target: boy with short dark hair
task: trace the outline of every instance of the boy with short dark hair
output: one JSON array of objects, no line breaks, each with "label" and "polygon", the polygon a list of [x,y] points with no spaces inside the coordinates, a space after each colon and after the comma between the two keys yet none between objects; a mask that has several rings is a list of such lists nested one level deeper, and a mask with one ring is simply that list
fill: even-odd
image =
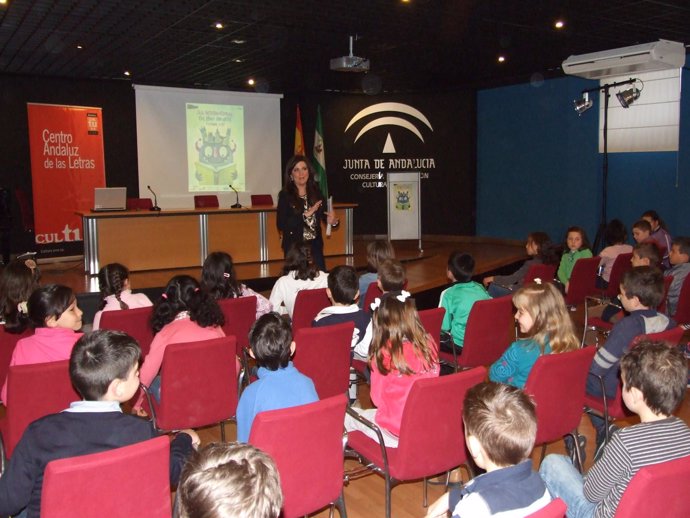
[{"label": "boy with short dark hair", "polygon": [[[485,288],[478,283],[471,280],[474,272],[475,262],[470,254],[453,251],[449,257],[447,267],[447,277],[454,284],[442,292],[440,298],[439,307],[444,307],[446,311],[442,324],[442,331],[451,335],[454,345],[459,348],[463,348],[466,325],[468,317],[474,303],[481,300],[486,300],[491,298]],[[447,349],[442,339],[442,349]]]},{"label": "boy with short dark hair", "polygon": [[402,263],[395,259],[387,259],[380,264],[378,271],[377,283],[383,293],[394,292],[398,292],[402,291],[405,285],[406,277],[405,269]]},{"label": "boy with short dark hair", "polygon": [[633,476],[644,466],[665,462],[690,455],[690,430],[686,424],[672,414],[681,403],[686,391],[687,363],[683,355],[677,348],[668,346],[660,342],[645,341],[628,351],[621,359],[621,377],[623,384],[623,401],[629,409],[640,417],[640,423],[616,431],[598,459],[583,478],[568,458],[560,455],[547,455],[539,471],[551,494],[564,500],[568,508],[568,516],[582,518],[612,518],[623,494]]},{"label": "boy with short dark hair", "polygon": [[672,267],[664,273],[667,276],[674,276],[669,289],[667,299],[667,311],[668,315],[674,315],[678,304],[681,289],[686,277],[690,271],[690,237],[676,237],[672,242],[671,249],[669,252],[669,260]]},{"label": "boy with short dark hair", "polygon": [[263,411],[293,407],[317,401],[318,397],[312,380],[298,371],[290,360],[296,346],[293,340],[290,324],[277,313],[273,312],[262,316],[252,326],[249,337],[250,345],[250,354],[256,361],[259,367],[257,375],[259,379],[248,386],[243,392],[237,408],[237,439],[240,443],[248,441],[253,421],[256,415]]},{"label": "boy with short dark hair", "polygon": [[[69,366],[71,381],[84,400],[73,403],[63,412],[46,416],[31,423],[24,433],[13,453],[8,466],[0,479],[0,516],[15,515],[25,508],[27,518],[39,518],[43,473],[48,461],[100,452],[140,442],[158,436],[151,422],[121,411],[119,404],[130,400],[139,388],[139,364],[141,351],[136,341],[128,335],[119,331],[100,330],[82,336],[76,343],[71,354]],[[192,430],[185,430],[177,435],[171,444],[170,473],[171,484],[176,484],[187,456],[199,442],[199,436]]]},{"label": "boy with short dark hair", "polygon": [[640,219],[633,224],[632,229],[632,234],[634,239],[636,243],[648,242],[651,238],[652,228],[650,223],[644,219]]},{"label": "boy with short dark hair", "polygon": [[191,456],[182,473],[177,493],[181,518],[277,518],[280,514],[283,501],[278,471],[274,461],[269,455],[249,444],[233,443],[212,443],[202,448]]},{"label": "boy with short dark hair", "polygon": [[430,507],[427,513],[428,518],[443,516],[450,510],[455,518],[481,518],[499,514],[503,516],[526,516],[544,507],[552,500],[540,476],[532,470],[530,455],[534,446],[537,427],[535,405],[528,395],[515,387],[493,382],[485,382],[471,388],[466,395],[463,410],[463,418],[467,448],[476,464],[487,472],[476,477],[459,489],[454,489],[445,494]]},{"label": "boy with short dark hair", "polygon": [[653,242],[645,242],[636,244],[633,248],[633,255],[631,259],[631,263],[633,267],[642,266],[647,266],[658,267],[661,260],[661,255],[658,246]]}]

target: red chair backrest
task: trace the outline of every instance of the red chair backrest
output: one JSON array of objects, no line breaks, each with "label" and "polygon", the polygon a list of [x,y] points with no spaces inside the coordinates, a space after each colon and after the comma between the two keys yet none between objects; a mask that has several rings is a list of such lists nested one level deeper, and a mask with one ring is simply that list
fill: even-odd
[{"label": "red chair backrest", "polygon": [[253,206],[273,206],[273,197],[269,194],[252,194],[250,197],[252,207]]},{"label": "red chair backrest", "polygon": [[354,328],[354,322],[311,328],[299,328],[294,337],[296,349],[293,359],[294,366],[303,374],[312,379],[319,398],[322,399],[346,393],[349,383],[350,357],[351,345]]},{"label": "red chair backrest", "polygon": [[432,473],[441,473],[465,463],[467,459],[462,421],[462,412],[465,395],[468,389],[481,382],[486,378],[486,370],[483,366],[473,369],[440,377],[420,379],[415,381],[409,393],[402,416],[398,448],[396,452],[396,463],[391,463],[391,476],[399,480],[406,480],[422,478]]},{"label": "red chair backrest", "polygon": [[420,320],[427,333],[431,335],[437,345],[439,347],[442,323],[445,313],[445,308],[440,307],[420,311],[418,312]]},{"label": "red chair backrest", "polygon": [[537,435],[535,444],[541,444],[557,440],[576,429],[581,420],[585,394],[585,388],[589,370],[596,350],[595,346],[568,352],[543,355],[538,358],[529,374],[524,391],[532,396],[536,404],[537,424]]},{"label": "red chair backrest", "polygon": [[171,518],[171,508],[169,473],[169,438],[163,436],[131,445],[96,453],[51,461],[46,465],[41,494],[41,518],[91,518],[97,516],[113,518],[129,518],[135,516],[145,516],[149,518]]},{"label": "red chair backrest", "polygon": [[364,305],[363,309],[370,313],[372,312],[371,308],[371,304],[377,297],[381,297],[383,293],[376,282],[372,282],[368,287],[365,295],[364,296]]},{"label": "red chair backrest", "polygon": [[326,288],[302,290],[298,292],[295,301],[292,319],[292,330],[294,335],[299,328],[311,327],[313,320],[322,309],[331,305],[326,292]]},{"label": "red chair backrest", "polygon": [[222,328],[226,336],[235,336],[236,340],[237,353],[240,357],[243,350],[249,346],[249,334],[251,327],[256,319],[256,310],[257,296],[250,296],[248,297],[242,297],[217,300],[225,318],[225,323]]},{"label": "red chair backrest", "polygon": [[127,210],[150,210],[153,206],[153,201],[149,198],[127,198],[126,206]]},{"label": "red chair backrest", "polygon": [[35,420],[46,415],[59,412],[67,408],[71,402],[83,399],[72,386],[69,375],[69,360],[55,362],[25,365],[17,365],[9,367],[8,380],[8,391],[5,417],[0,423],[6,458],[9,458],[27,426]]},{"label": "red chair backrest", "polygon": [[530,266],[530,267],[523,280],[523,284],[527,284],[534,281],[537,277],[545,282],[553,281],[556,273],[557,266],[548,264],[534,264]]},{"label": "red chair backrest", "polygon": [[6,380],[9,367],[13,352],[18,341],[33,334],[33,330],[28,329],[23,332],[18,334],[5,332],[5,325],[0,325],[0,381],[2,384]]},{"label": "red chair backrest", "polygon": [[219,203],[217,195],[194,195],[194,202],[195,208],[208,208],[219,207]]},{"label": "red chair backrest", "polygon": [[235,336],[225,337],[188,343],[171,344],[166,347],[161,368],[161,392],[159,405],[154,402],[156,413],[156,427],[163,430],[176,430],[199,427],[217,423],[229,419],[235,415],[238,401],[238,392],[235,353]]},{"label": "red chair backrest", "polygon": [[304,516],[313,512],[336,500],[341,495],[343,484],[343,427],[346,403],[346,396],[342,394],[310,404],[258,413],[253,422],[249,442],[269,454],[274,460],[279,471],[284,500],[282,518],[291,518]]},{"label": "red chair backrest", "polygon": [[586,296],[591,296],[596,294],[600,291],[596,286],[596,275],[600,260],[599,256],[590,258],[581,258],[576,261],[570,278],[568,292],[565,297],[565,304],[572,306],[583,303]]},{"label": "red chair backrest", "polygon": [[494,363],[514,340],[514,326],[512,296],[508,295],[502,297],[474,302],[469,315],[466,328],[462,353],[458,358],[458,364],[464,368],[490,365]]},{"label": "red chair backrest", "polygon": [[635,474],[625,490],[616,510],[615,518],[634,518],[658,516],[663,517],[675,517],[690,516],[690,499],[687,494],[687,481],[690,476],[690,455],[681,458],[643,467]]},{"label": "red chair backrest", "polygon": [[[657,311],[666,314],[667,310],[667,299],[669,290],[673,280],[673,276],[669,275],[664,277],[664,294],[661,302],[657,308]],[[680,305],[680,298],[679,303]]]},{"label": "red chair backrest", "polygon": [[[682,285],[675,313],[673,316],[674,320],[679,324],[686,324],[690,323],[690,274],[685,279]],[[663,300],[667,300],[665,296]]]},{"label": "red chair backrest", "polygon": [[557,499],[552,500],[548,505],[537,511],[527,516],[526,518],[564,518],[566,514],[567,507],[564,501],[559,498],[555,498]]},{"label": "red chair backrest", "polygon": [[608,287],[601,293],[606,297],[612,298],[618,296],[620,284],[621,283],[623,275],[632,268],[631,258],[633,254],[631,253],[621,253],[616,257],[611,270]]},{"label": "red chair backrest", "polygon": [[152,307],[146,307],[123,310],[105,311],[101,313],[100,329],[105,329],[116,330],[124,332],[136,339],[140,346],[142,351],[142,359],[148,354],[153,337],[153,333],[150,325],[150,321],[152,313]]}]

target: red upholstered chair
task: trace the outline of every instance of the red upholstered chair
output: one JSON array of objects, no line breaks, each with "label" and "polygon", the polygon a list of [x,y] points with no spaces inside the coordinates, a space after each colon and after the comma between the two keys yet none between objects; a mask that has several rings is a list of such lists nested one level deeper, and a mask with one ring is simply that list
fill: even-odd
[{"label": "red upholstered chair", "polygon": [[82,456],[61,459],[49,462],[45,470],[41,498],[41,518],[91,518],[97,516],[112,518],[129,518],[135,516],[145,516],[149,518],[171,518],[171,503],[169,477],[169,437],[162,436],[128,446]]},{"label": "red upholstered chair", "polygon": [[[658,312],[666,314],[667,310],[667,300],[668,294],[671,284],[673,280],[673,276],[669,275],[664,277],[664,293],[661,304],[657,307]],[[680,324],[682,322],[676,322]],[[679,301],[680,304],[680,298]]]},{"label": "red upholstered chair", "polygon": [[127,198],[126,206],[127,210],[150,210],[153,206],[153,201],[149,198]]},{"label": "red upholstered chair", "polygon": [[295,301],[292,319],[292,330],[294,335],[299,328],[311,327],[313,321],[317,314],[323,309],[331,305],[331,303],[326,293],[326,288],[302,290],[298,292]]},{"label": "red upholstered chair", "polygon": [[10,366],[8,376],[8,392],[5,416],[0,422],[0,430],[2,442],[2,465],[11,456],[25,429],[33,421],[48,414],[60,412],[68,407],[70,403],[82,399],[72,386],[69,375],[69,363],[67,359],[63,361],[37,364]]},{"label": "red upholstered chair", "polygon": [[632,268],[631,258],[633,254],[631,253],[621,253],[616,257],[611,270],[608,287],[602,292],[602,296],[609,298],[614,298],[618,295],[620,284],[625,273]]},{"label": "red upholstered chair", "polygon": [[583,457],[577,441],[577,429],[582,417],[587,377],[596,350],[595,346],[569,352],[544,355],[538,358],[529,375],[523,391],[532,396],[536,404],[537,424],[537,434],[534,446],[542,444],[541,463],[545,454],[547,444],[570,435],[576,445],[576,453],[581,471]]},{"label": "red upholstered chair", "polygon": [[[622,387],[620,382],[613,400],[609,400],[605,397],[599,397],[590,395],[585,393],[584,405],[589,413],[593,413],[602,416],[607,422],[611,420],[622,419],[630,414],[622,399]],[[677,346],[682,338],[684,330],[681,326],[676,326],[675,328],[661,332],[644,335],[638,335],[631,344],[631,348],[637,345],[640,341],[644,340],[661,341],[666,343],[670,346]],[[606,441],[609,439],[607,425],[606,430]],[[604,389],[603,382],[600,377],[602,385],[602,394]]]},{"label": "red upholstered chair", "polygon": [[279,471],[284,500],[282,518],[294,518],[313,513],[330,504],[338,507],[342,518],[346,517],[345,504],[343,496],[343,424],[347,400],[344,393],[314,403],[284,409],[261,412],[254,419],[248,442],[269,454],[274,460]]},{"label": "red upholstered chair", "polygon": [[257,206],[273,206],[273,197],[269,194],[252,194],[250,197],[252,207]]},{"label": "red upholstered chair", "polygon": [[565,296],[565,303],[569,306],[576,306],[584,302],[586,296],[596,295],[600,291],[596,286],[597,271],[600,261],[600,257],[593,257],[591,258],[583,258],[576,261],[570,278],[568,292]]},{"label": "red upholstered chair", "polygon": [[5,325],[0,325],[0,382],[3,383],[7,377],[9,366],[16,343],[21,339],[30,336],[34,330],[28,329],[23,332],[18,334],[5,332]]},{"label": "red upholstered chair", "polygon": [[[371,307],[371,303],[373,303],[375,299],[383,294],[382,290],[379,288],[377,282],[372,282],[367,289],[366,293],[364,295],[364,305],[363,309],[368,312],[372,313]],[[362,296],[362,294],[359,295]]]},{"label": "red upholstered chair", "polygon": [[[681,288],[675,314],[673,316],[674,319],[679,325],[684,324],[690,324],[690,275],[685,278],[685,279]],[[666,301],[666,297],[664,297],[664,301]],[[667,288],[666,295],[668,292]]]},{"label": "red upholstered chair", "polygon": [[[363,465],[383,475],[386,483],[386,518],[391,518],[391,488],[401,482],[429,477],[448,471],[467,462],[462,421],[462,412],[465,395],[468,389],[484,380],[487,372],[484,366],[445,376],[417,380],[412,386],[403,413],[398,448],[385,448],[379,428],[349,408],[348,414],[373,428],[379,434],[379,442],[372,440],[362,432],[354,431],[348,433],[348,453],[355,454]],[[424,488],[424,505],[426,505],[426,482]]]},{"label": "red upholstered chair", "polygon": [[567,507],[564,501],[559,498],[555,498],[557,499],[552,500],[548,505],[537,511],[527,516],[526,518],[564,518],[566,514]]},{"label": "red upholstered chair", "polygon": [[445,308],[441,307],[418,311],[420,320],[424,328],[433,338],[438,347],[440,343],[441,327],[445,312]]},{"label": "red upholstered chair", "polygon": [[619,503],[615,514],[616,518],[667,517],[675,517],[690,516],[690,499],[687,494],[687,481],[690,476],[690,455],[676,460],[664,462],[643,467],[635,474],[625,490]]},{"label": "red upholstered chair", "polygon": [[512,296],[508,295],[501,297],[475,302],[470,312],[467,323],[462,354],[457,356],[455,349],[452,354],[440,351],[439,355],[442,360],[456,368],[468,368],[482,365],[485,366],[493,364],[514,340],[514,326]]},{"label": "red upholstered chair", "polygon": [[350,352],[354,326],[353,322],[313,328],[299,328],[293,337],[297,347],[293,358],[294,366],[303,374],[311,378],[314,383],[318,396],[322,399],[343,394],[348,390],[350,367]]},{"label": "red upholstered chair", "polygon": [[160,403],[156,402],[146,387],[142,386],[145,391],[154,426],[161,431],[168,431],[200,427],[220,423],[221,433],[221,440],[225,442],[225,433],[224,422],[235,415],[238,401],[237,378],[235,355],[235,336],[226,337],[188,343],[172,344],[166,347],[161,368],[161,384]]},{"label": "red upholstered chair", "polygon": [[195,208],[215,208],[219,207],[219,203],[217,195],[194,195],[194,204]]},{"label": "red upholstered chair", "polygon": [[101,314],[100,329],[106,329],[122,331],[136,339],[140,346],[142,351],[142,359],[148,354],[153,337],[153,333],[150,325],[150,321],[152,313],[152,307],[145,307],[123,310],[105,311]]},{"label": "red upholstered chair", "polygon": [[225,317],[225,323],[223,326],[223,330],[227,336],[236,336],[237,355],[241,357],[243,350],[249,346],[249,334],[251,327],[256,320],[256,296],[251,296],[226,299],[219,299],[217,301]]},{"label": "red upholstered chair", "polygon": [[527,284],[534,281],[534,279],[539,278],[545,282],[549,282],[553,281],[556,273],[557,267],[556,265],[542,264],[532,264],[526,274],[522,284]]}]

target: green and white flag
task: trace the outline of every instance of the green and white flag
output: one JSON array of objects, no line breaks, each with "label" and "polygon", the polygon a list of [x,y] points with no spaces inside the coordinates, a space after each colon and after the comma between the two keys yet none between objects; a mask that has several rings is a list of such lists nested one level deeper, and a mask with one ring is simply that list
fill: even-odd
[{"label": "green and white flag", "polygon": [[317,109],[317,117],[314,142],[313,151],[313,164],[316,171],[316,179],[318,182],[320,191],[326,201],[328,198],[328,188],[326,172],[325,155],[323,137],[323,131],[320,104]]}]

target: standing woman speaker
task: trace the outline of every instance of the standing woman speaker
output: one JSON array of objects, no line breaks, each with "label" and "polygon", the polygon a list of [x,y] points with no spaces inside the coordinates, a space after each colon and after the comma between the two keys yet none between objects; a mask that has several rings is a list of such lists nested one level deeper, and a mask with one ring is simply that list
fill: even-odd
[{"label": "standing woman speaker", "polygon": [[310,161],[304,155],[295,155],[288,160],[285,169],[284,186],[278,196],[277,215],[277,224],[278,230],[281,235],[281,245],[285,256],[292,243],[303,241],[311,245],[313,263],[322,271],[326,271],[323,249],[323,240],[321,230],[321,222],[325,221],[332,226],[340,224],[333,211],[327,213],[324,199],[315,180],[315,171]]}]

